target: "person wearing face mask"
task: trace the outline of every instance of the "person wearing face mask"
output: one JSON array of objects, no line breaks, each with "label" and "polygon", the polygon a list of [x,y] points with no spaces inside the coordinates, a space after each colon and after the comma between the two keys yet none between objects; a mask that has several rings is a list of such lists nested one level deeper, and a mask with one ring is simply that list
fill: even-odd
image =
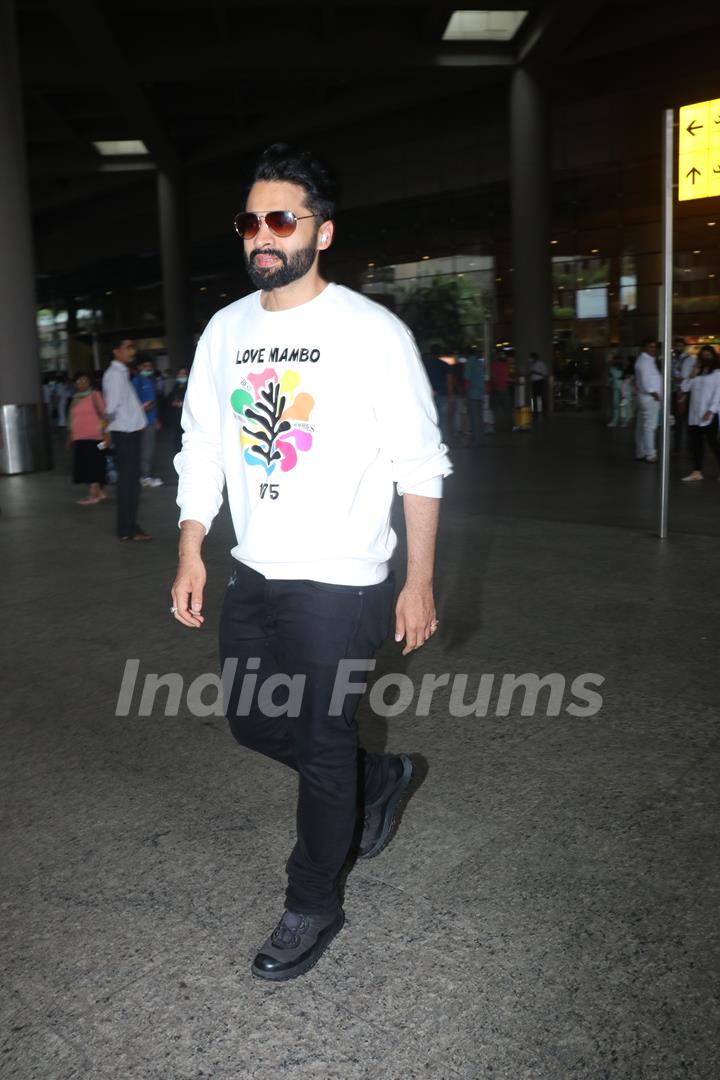
[{"label": "person wearing face mask", "polygon": [[104,443],[105,404],[102,395],[92,389],[89,375],[85,372],[79,372],[74,381],[75,392],[71,402],[69,414],[69,433],[66,445],[73,450],[73,484],[89,484],[89,494],[77,501],[80,506],[95,505],[107,498],[105,490],[105,460],[100,444]]},{"label": "person wearing face mask", "polygon": [[681,383],[681,391],[689,395],[688,426],[688,435],[693,467],[691,472],[682,478],[684,482],[703,481],[703,463],[705,442],[709,445],[720,465],[720,446],[718,442],[718,414],[720,410],[720,374],[717,354],[711,346],[705,345],[700,349],[692,371]]},{"label": "person wearing face mask", "polygon": [[156,380],[152,357],[148,354],[139,354],[137,365],[138,372],[131,380],[146,415],[147,426],[143,429],[141,439],[140,484],[146,488],[163,486],[163,480],[152,475],[152,467],[155,450],[156,434],[161,425],[158,415]]},{"label": "person wearing face mask", "polygon": [[178,453],[182,448],[183,431],[181,421],[188,380],[188,369],[183,367],[177,370],[174,386],[169,399],[169,422],[173,435],[172,441],[174,453]]}]

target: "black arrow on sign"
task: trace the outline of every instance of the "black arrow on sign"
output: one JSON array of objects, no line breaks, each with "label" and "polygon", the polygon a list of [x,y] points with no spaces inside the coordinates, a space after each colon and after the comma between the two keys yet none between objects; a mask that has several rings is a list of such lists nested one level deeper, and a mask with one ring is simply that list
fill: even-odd
[{"label": "black arrow on sign", "polygon": [[696,133],[696,129],[697,130],[703,129],[704,125],[699,125],[693,120],[688,126],[686,130],[690,135],[694,137]]},{"label": "black arrow on sign", "polygon": [[713,169],[713,173],[718,174],[720,174],[720,166],[718,166]]},{"label": "black arrow on sign", "polygon": [[700,170],[693,166],[690,171],[686,175],[687,179],[688,178],[692,177],[692,184],[694,187],[695,181],[695,177],[698,176],[698,178],[701,174]]}]

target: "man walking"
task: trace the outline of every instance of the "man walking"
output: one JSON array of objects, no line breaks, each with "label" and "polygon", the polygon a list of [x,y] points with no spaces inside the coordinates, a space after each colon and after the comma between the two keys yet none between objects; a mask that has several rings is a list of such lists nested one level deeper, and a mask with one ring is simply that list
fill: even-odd
[{"label": "man walking", "polygon": [[[270,980],[287,980],[310,970],[345,920],[338,896],[338,876],[351,848],[359,807],[363,815],[358,857],[373,858],[388,844],[397,807],[410,782],[413,767],[407,755],[362,754],[360,765],[355,711],[363,685],[347,678],[348,668],[367,673],[389,626],[395,587],[387,565],[397,540],[389,521],[395,483],[403,498],[408,544],[407,578],[395,605],[395,640],[405,642],[403,655],[422,646],[438,628],[432,586],[435,540],[442,480],[452,470],[439,436],[431,393],[414,341],[404,324],[380,305],[320,277],[318,258],[333,242],[335,184],[326,169],[307,152],[275,144],[259,158],[235,229],[243,240],[247,271],[258,291],[215,314],[198,344],[183,410],[184,445],[176,460],[181,533],[172,612],[184,626],[201,628],[205,570],[200,547],[221,504],[225,482],[237,541],[220,623],[220,660],[238,663],[226,710],[236,740],[298,772],[297,840],[287,864],[285,911],[254,959],[252,974]],[[303,697],[297,709],[247,700],[247,672],[284,687],[301,685]]]},{"label": "man walking", "polygon": [[636,438],[636,460],[643,460],[649,463],[657,462],[656,440],[662,388],[662,379],[657,365],[658,343],[653,339],[646,339],[642,344],[642,350],[635,362],[635,376],[637,399]]},{"label": "man walking", "polygon": [[126,338],[117,341],[112,348],[112,361],[103,377],[103,394],[106,406],[106,416],[108,421],[107,436],[115,449],[117,473],[117,534],[122,541],[144,541],[152,538],[137,524],[137,513],[139,490],[141,437],[146,424],[145,414],[130,380],[129,367],[135,357],[136,349],[134,341]]}]

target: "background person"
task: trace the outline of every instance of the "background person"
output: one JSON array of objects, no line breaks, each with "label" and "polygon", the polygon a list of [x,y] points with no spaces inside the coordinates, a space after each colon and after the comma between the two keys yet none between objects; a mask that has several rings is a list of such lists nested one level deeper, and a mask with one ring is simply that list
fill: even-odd
[{"label": "background person", "polygon": [[710,346],[705,344],[699,351],[690,375],[682,381],[681,390],[689,396],[688,421],[688,434],[689,446],[692,459],[692,471],[682,479],[686,482],[702,481],[703,477],[702,470],[705,444],[709,445],[720,466],[720,447],[718,443],[718,415],[720,411],[720,375],[717,352]]},{"label": "background person", "polygon": [[105,456],[99,444],[104,443],[105,405],[102,395],[92,388],[89,373],[79,372],[74,381],[75,392],[69,408],[69,431],[67,444],[73,448],[73,484],[89,484],[89,494],[77,501],[79,505],[94,505],[108,498],[105,490],[106,470]]},{"label": "background person", "polygon": [[468,405],[472,440],[472,445],[476,448],[480,446],[484,432],[485,383],[486,371],[484,359],[471,350],[468,354],[464,367],[464,374]]},{"label": "background person", "polygon": [[535,351],[530,356],[529,373],[533,418],[544,417],[547,411],[547,398],[546,393],[548,369],[546,364]]},{"label": "background person", "polygon": [[509,362],[504,352],[498,351],[491,367],[491,405],[493,412],[496,431],[500,429],[502,422],[503,426],[512,425],[512,409]]},{"label": "background person", "polygon": [[656,437],[660,408],[662,388],[662,380],[657,362],[658,348],[657,340],[648,338],[642,344],[642,349],[635,363],[635,379],[637,399],[636,438],[636,460],[643,460],[649,463],[657,463]]},{"label": "background person", "polygon": [[686,436],[686,431],[688,424],[688,408],[689,404],[688,393],[683,390],[683,385],[692,375],[695,369],[696,359],[688,350],[684,339],[678,337],[673,355],[672,377],[673,381],[674,450],[676,454],[681,453]]},{"label": "background person", "polygon": [[132,338],[117,339],[112,348],[112,360],[103,377],[103,391],[106,407],[107,423],[107,437],[112,442],[117,472],[117,534],[119,539],[125,541],[145,541],[152,538],[138,525],[137,516],[139,493],[141,436],[146,424],[145,414],[130,380],[130,368],[136,354],[136,347]]},{"label": "background person", "polygon": [[158,402],[157,381],[151,353],[142,353],[137,356],[137,373],[131,380],[145,413],[146,425],[142,432],[140,458],[140,484],[144,487],[157,487],[163,485],[163,480],[152,475],[157,433],[161,425],[158,413]]},{"label": "background person", "polygon": [[609,368],[608,377],[611,393],[611,417],[607,427],[616,427],[620,423],[621,415],[621,407],[623,396],[623,388],[624,368],[621,355],[616,353],[613,358]]}]

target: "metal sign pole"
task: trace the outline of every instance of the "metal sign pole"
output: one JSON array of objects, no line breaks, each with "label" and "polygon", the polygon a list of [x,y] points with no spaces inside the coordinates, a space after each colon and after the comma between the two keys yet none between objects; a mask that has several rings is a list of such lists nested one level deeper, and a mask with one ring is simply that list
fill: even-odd
[{"label": "metal sign pole", "polygon": [[669,471],[670,461],[670,423],[672,356],[673,251],[673,175],[674,133],[674,109],[666,109],[664,117],[663,174],[663,367],[661,469],[659,539],[667,539],[668,532]]}]

